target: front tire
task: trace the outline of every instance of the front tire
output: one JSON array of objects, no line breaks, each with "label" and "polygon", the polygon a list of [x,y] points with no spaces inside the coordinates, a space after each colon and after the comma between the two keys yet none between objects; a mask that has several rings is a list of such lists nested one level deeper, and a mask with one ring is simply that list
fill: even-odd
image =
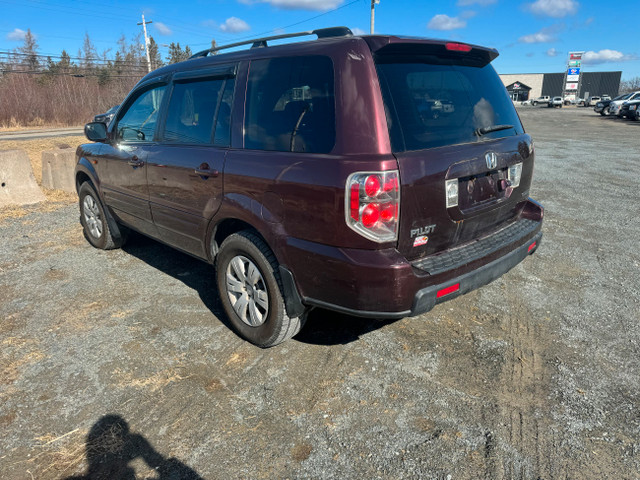
[{"label": "front tire", "polygon": [[89,182],[84,182],[79,189],[80,220],[83,227],[85,237],[94,247],[106,250],[118,248],[123,244],[122,238],[116,240],[112,234],[106,217],[104,208],[98,194]]},{"label": "front tire", "polygon": [[282,290],[282,285],[278,269],[278,263],[272,251],[260,237],[251,231],[241,231],[226,238],[222,244],[216,258],[216,280],[222,304],[228,317],[237,333],[250,342],[262,348],[272,347],[296,335],[302,327],[306,316],[291,318],[287,315]]}]

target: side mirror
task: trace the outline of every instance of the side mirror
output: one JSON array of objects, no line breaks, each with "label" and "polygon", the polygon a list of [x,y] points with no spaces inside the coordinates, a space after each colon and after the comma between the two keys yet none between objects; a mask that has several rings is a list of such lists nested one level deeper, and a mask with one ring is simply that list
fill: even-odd
[{"label": "side mirror", "polygon": [[98,122],[92,122],[86,124],[84,128],[84,132],[86,137],[90,140],[96,142],[107,142],[107,127],[104,123]]}]

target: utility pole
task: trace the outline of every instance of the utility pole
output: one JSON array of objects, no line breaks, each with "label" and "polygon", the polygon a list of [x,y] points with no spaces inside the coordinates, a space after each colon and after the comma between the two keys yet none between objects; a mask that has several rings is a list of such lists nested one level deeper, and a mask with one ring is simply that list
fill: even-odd
[{"label": "utility pole", "polygon": [[370,29],[370,34],[374,35],[374,30],[375,10],[375,5],[379,4],[381,0],[371,0],[371,8]]},{"label": "utility pole", "polygon": [[153,21],[149,21],[145,22],[144,14],[142,14],[142,21],[141,23],[137,23],[137,25],[141,25],[143,26],[145,42],[145,48],[148,70],[148,72],[151,72],[151,63],[149,51],[149,40],[147,34],[146,24],[150,24]]}]

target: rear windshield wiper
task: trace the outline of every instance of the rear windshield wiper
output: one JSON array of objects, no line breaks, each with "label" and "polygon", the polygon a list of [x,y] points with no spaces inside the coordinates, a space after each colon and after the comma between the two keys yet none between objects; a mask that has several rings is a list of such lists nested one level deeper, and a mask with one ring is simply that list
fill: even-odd
[{"label": "rear windshield wiper", "polygon": [[504,125],[495,125],[484,127],[482,127],[478,128],[474,131],[475,135],[480,136],[493,132],[509,129],[514,128],[514,126],[512,125],[502,124]]}]

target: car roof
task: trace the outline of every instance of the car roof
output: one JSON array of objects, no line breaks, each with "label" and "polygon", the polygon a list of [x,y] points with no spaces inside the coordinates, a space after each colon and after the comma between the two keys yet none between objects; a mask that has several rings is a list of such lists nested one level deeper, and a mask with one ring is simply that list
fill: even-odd
[{"label": "car roof", "polygon": [[[412,45],[426,47],[432,46],[442,52],[454,54],[459,52],[447,52],[449,45],[464,45],[472,48],[467,55],[485,59],[486,63],[493,61],[499,55],[496,49],[467,43],[453,42],[448,40],[419,37],[415,37],[392,35],[353,35],[347,27],[333,27],[297,34],[289,34],[247,41],[232,45],[238,46],[248,44],[253,44],[251,48],[219,54],[217,52],[229,46],[223,46],[199,52],[187,60],[162,67],[146,75],[138,83],[145,83],[149,80],[171,74],[177,71],[190,70],[227,62],[231,63],[243,60],[250,60],[268,52],[274,56],[287,56],[299,54],[307,54],[316,45],[325,49],[334,47],[338,50],[346,48],[355,41],[367,43],[371,51],[378,54],[393,54],[399,51],[406,53],[406,47]],[[266,43],[271,39],[289,38],[303,35],[317,34],[319,39],[304,41],[299,41],[271,46]],[[325,31],[337,32],[337,34],[325,36],[317,33]],[[214,55],[204,55],[214,49]]]}]

